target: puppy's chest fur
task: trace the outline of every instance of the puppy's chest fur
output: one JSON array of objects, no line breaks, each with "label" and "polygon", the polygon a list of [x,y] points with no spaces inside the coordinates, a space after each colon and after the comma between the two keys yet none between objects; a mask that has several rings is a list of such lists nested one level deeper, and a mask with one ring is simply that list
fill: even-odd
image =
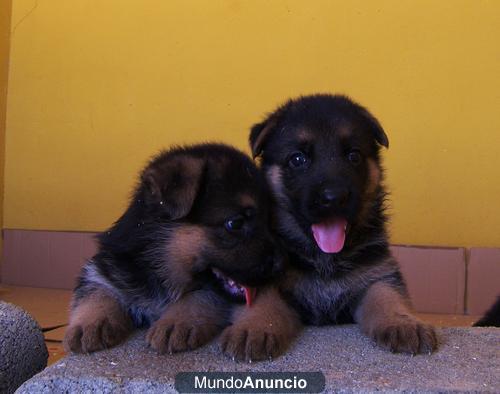
[{"label": "puppy's chest fur", "polygon": [[[280,283],[280,287],[286,298],[298,311],[306,324],[320,325],[325,324],[345,324],[354,322],[353,316],[359,301],[368,287],[373,283],[379,280],[390,280],[397,271],[396,263],[390,258],[374,266],[359,267],[347,272],[337,273],[333,270],[325,270],[321,272],[316,268],[305,270],[298,268],[289,269],[284,280]],[[335,263],[332,258],[322,263],[332,265],[342,265],[342,261]]]},{"label": "puppy's chest fur", "polygon": [[339,315],[345,308],[349,302],[350,296],[350,289],[340,281],[334,280],[325,280],[315,275],[303,275],[295,284],[293,287],[284,291],[289,302],[302,313],[300,313],[305,323],[318,325],[338,322]]}]

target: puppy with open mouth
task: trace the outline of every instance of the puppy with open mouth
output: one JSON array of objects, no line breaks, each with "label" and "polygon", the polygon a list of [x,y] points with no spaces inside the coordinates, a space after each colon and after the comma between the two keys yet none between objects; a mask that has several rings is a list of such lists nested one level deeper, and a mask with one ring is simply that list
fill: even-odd
[{"label": "puppy with open mouth", "polygon": [[[406,288],[397,263],[391,255],[386,228],[385,202],[386,198],[379,149],[389,146],[388,138],[380,124],[366,109],[344,96],[323,94],[303,97],[288,101],[251,129],[250,144],[254,157],[260,157],[274,200],[273,213],[275,230],[289,254],[289,265],[277,283],[274,293],[263,308],[249,311],[252,315],[267,316],[260,327],[249,327],[244,319],[231,327],[232,335],[226,338],[226,352],[236,357],[249,359],[263,359],[284,351],[301,326],[293,315],[285,311],[282,302],[271,301],[272,297],[285,299],[303,323],[316,325],[350,323],[359,323],[361,330],[381,346],[395,352],[430,353],[437,347],[437,341],[434,329],[420,321],[412,312]],[[242,346],[239,331],[252,332],[259,331],[263,337],[271,334],[279,339],[272,350],[254,334],[245,336],[246,346]]]},{"label": "puppy with open mouth", "polygon": [[172,149],[156,156],[141,173],[140,180],[127,210],[110,229],[99,235],[99,251],[83,268],[72,300],[69,326],[63,343],[68,351],[87,353],[107,348],[123,342],[135,327],[149,327],[146,339],[150,345],[161,353],[182,351],[196,348],[206,343],[231,323],[235,303],[251,304],[255,296],[255,288],[269,280],[282,264],[282,257],[277,251],[268,228],[268,192],[264,177],[248,156],[228,146],[219,144],[203,144]]}]

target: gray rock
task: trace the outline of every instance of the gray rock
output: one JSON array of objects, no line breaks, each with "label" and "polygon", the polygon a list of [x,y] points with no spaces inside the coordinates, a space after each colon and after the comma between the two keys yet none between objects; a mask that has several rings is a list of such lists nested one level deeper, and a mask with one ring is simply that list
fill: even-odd
[{"label": "gray rock", "polygon": [[326,392],[361,392],[384,391],[431,392],[455,391],[500,392],[500,328],[448,328],[439,330],[441,345],[435,354],[414,356],[390,353],[377,347],[367,338],[361,334],[357,326],[339,326],[334,327],[308,328],[287,354],[275,360],[257,363],[237,363],[222,355],[215,343],[193,352],[162,356],[149,349],[144,341],[144,332],[139,332],[123,346],[89,355],[70,355],[28,381],[19,389],[18,393],[109,392],[131,392],[136,393],[175,392],[174,377],[179,372],[193,371],[202,372],[243,371],[322,371],[326,379]]},{"label": "gray rock", "polygon": [[0,393],[12,393],[25,381],[45,368],[47,364],[48,354],[43,335],[39,326],[28,313],[16,306],[5,302],[0,301]]}]

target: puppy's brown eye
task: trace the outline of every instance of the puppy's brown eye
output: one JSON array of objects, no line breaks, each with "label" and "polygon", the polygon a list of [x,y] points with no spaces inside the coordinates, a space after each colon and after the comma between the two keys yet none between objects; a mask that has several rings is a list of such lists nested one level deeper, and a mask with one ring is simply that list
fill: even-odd
[{"label": "puppy's brown eye", "polygon": [[298,168],[302,167],[308,163],[308,159],[306,155],[302,152],[296,152],[291,155],[289,159],[289,163],[290,167],[294,168]]},{"label": "puppy's brown eye", "polygon": [[236,231],[241,230],[244,224],[244,219],[241,215],[234,217],[229,219],[225,221],[224,225],[226,229],[227,230],[233,232],[231,231]]},{"label": "puppy's brown eye", "polygon": [[354,164],[359,164],[361,160],[361,155],[359,151],[351,151],[348,156],[349,161],[353,163]]}]

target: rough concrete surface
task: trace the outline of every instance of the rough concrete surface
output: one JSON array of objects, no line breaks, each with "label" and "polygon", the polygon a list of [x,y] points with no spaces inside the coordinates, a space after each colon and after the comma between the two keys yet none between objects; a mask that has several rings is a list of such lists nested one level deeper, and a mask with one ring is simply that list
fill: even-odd
[{"label": "rough concrete surface", "polygon": [[215,343],[193,352],[159,356],[144,343],[144,332],[139,332],[126,344],[117,348],[89,355],[70,355],[28,381],[19,389],[18,393],[51,393],[97,391],[102,392],[174,392],[174,378],[177,372],[195,371],[212,372],[241,371],[322,371],[326,378],[326,392],[368,392],[376,391],[441,392],[451,391],[500,392],[500,328],[448,328],[439,330],[441,345],[435,354],[414,356],[390,353],[377,347],[367,338],[361,334],[357,326],[341,326],[337,327],[308,328],[287,354],[275,360],[257,363],[237,363],[222,355]]},{"label": "rough concrete surface", "polygon": [[45,368],[47,364],[48,354],[43,335],[40,328],[30,315],[20,308],[12,304],[0,301],[0,393],[12,393],[26,380]]}]

